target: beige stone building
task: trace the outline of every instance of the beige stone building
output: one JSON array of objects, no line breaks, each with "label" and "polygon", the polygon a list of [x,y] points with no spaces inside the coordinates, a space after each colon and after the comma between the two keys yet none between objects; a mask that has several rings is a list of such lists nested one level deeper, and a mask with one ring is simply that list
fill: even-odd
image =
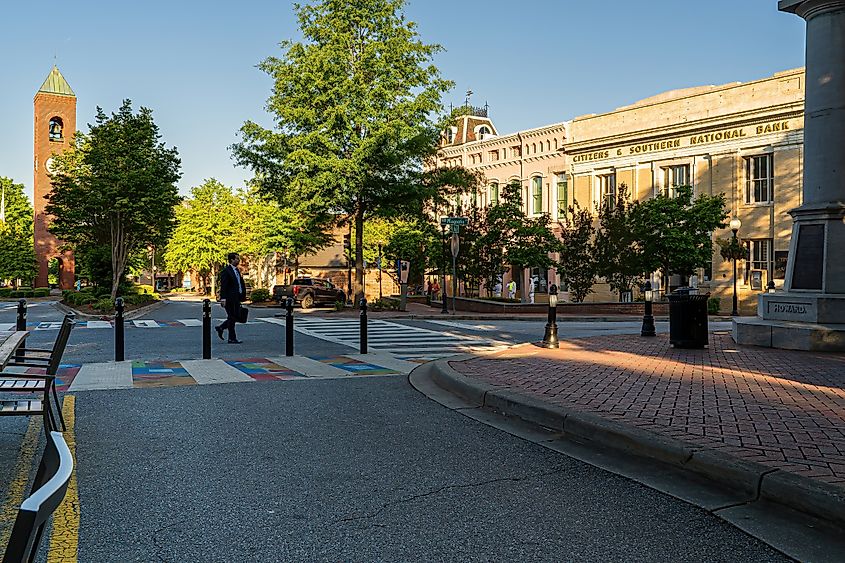
[{"label": "beige stone building", "polygon": [[[527,215],[549,213],[557,229],[568,207],[574,200],[596,212],[596,204],[626,184],[633,199],[643,200],[661,193],[671,194],[675,186],[692,185],[695,194],[725,194],[730,215],[742,220],[739,236],[748,244],[748,258],[738,263],[738,286],[742,310],[754,312],[756,296],[772,279],[779,288],[784,278],[792,221],[787,211],[801,204],[804,82],[804,69],[795,69],[751,82],[689,88],[667,92],[603,114],[581,116],[568,121],[501,136],[483,110],[464,117],[446,134],[437,164],[460,165],[484,173],[488,186],[478,202],[483,206],[495,200],[500,186],[517,179],[523,187],[523,204]],[[713,263],[691,280],[672,279],[670,286],[690,282],[722,299],[722,310],[729,310],[732,293],[732,264],[723,262],[714,243]],[[588,299],[595,301],[617,300],[602,283]],[[532,272],[541,279],[539,291],[545,291],[546,282],[556,283],[554,272]],[[714,232],[713,238],[731,238],[730,229]]]}]

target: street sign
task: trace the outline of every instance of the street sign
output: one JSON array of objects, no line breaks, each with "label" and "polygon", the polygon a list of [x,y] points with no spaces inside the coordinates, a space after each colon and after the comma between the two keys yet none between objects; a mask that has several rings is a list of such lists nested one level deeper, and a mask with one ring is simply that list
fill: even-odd
[{"label": "street sign", "polygon": [[467,225],[469,220],[468,217],[441,217],[441,225],[454,225],[463,226]]},{"label": "street sign", "polygon": [[457,224],[453,224],[449,225],[450,229],[449,232],[453,234],[459,234],[460,232],[460,228],[461,226]]}]

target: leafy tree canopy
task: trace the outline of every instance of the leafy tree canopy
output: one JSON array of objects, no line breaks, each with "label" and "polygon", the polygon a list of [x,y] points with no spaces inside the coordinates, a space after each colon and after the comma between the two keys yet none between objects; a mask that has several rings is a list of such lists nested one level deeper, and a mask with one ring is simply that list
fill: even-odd
[{"label": "leafy tree canopy", "polygon": [[642,253],[647,271],[661,270],[664,276],[672,274],[691,275],[697,268],[704,267],[712,257],[712,231],[725,226],[726,213],[724,193],[714,196],[702,194],[693,200],[691,186],[678,187],[676,197],[661,195],[634,205],[631,210],[631,229],[642,246]]},{"label": "leafy tree canopy", "polygon": [[33,244],[33,209],[25,193],[23,184],[14,183],[10,178],[0,177],[0,278],[16,280],[20,279],[28,281],[34,278],[37,270],[37,264]]},{"label": "leafy tree canopy", "polygon": [[115,298],[131,254],[150,245],[159,246],[167,240],[174,227],[174,206],[179,200],[176,184],[181,175],[177,149],[164,146],[150,110],[143,107],[134,114],[129,100],[125,100],[118,111],[109,116],[98,107],[94,125],[89,125],[89,134],[76,133],[74,147],[55,157],[56,167],[52,179],[53,187],[46,210],[54,218],[49,230],[81,251],[105,244],[111,248],[112,286],[111,297]]},{"label": "leafy tree canopy", "polygon": [[593,241],[594,232],[593,217],[588,209],[581,209],[576,201],[569,209],[566,221],[561,232],[560,260],[557,271],[560,277],[567,285],[571,300],[575,302],[581,302],[593,291],[592,287],[595,282],[596,271],[595,252]]},{"label": "leafy tree canopy", "polygon": [[430,62],[441,47],[421,42],[414,23],[404,18],[405,0],[325,0],[295,6],[303,41],[282,41],[282,56],[267,58],[258,66],[274,79],[274,89],[266,107],[276,118],[273,130],[248,121],[241,129],[242,141],[232,147],[236,162],[253,170],[261,190],[276,197],[283,206],[292,206],[311,214],[335,213],[340,219],[352,218],[356,234],[356,303],[360,296],[363,279],[363,237],[365,217],[400,208],[419,207],[419,202],[430,197],[422,180],[422,162],[434,152],[441,127],[431,118],[442,110],[440,96],[452,86]]},{"label": "leafy tree canopy", "polygon": [[624,183],[619,186],[614,200],[602,202],[599,206],[599,227],[596,232],[594,241],[596,273],[609,283],[611,290],[619,292],[630,290],[634,285],[638,285],[641,280],[649,271],[643,251],[643,244],[637,238],[632,223],[632,210],[634,205],[629,199],[629,190]]}]

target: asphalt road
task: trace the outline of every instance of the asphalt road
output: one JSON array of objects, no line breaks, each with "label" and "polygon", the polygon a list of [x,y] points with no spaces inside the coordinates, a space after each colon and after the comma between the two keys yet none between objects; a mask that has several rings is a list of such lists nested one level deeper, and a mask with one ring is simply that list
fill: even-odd
[{"label": "asphalt road", "polygon": [[703,511],[634,483],[473,421],[428,400],[411,388],[403,377],[235,384],[81,393],[77,395],[76,434],[81,514],[79,561],[290,561],[294,560],[407,561],[459,560],[616,561],[781,561],[783,556]]}]

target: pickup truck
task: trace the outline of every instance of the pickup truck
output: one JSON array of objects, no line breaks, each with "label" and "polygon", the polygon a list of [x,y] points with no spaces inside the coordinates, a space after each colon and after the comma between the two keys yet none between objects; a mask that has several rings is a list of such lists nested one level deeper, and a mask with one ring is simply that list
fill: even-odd
[{"label": "pickup truck", "polygon": [[345,302],[346,298],[345,293],[327,280],[303,277],[297,278],[289,285],[274,285],[273,290],[273,299],[281,305],[289,296],[304,309],[308,309],[317,304],[333,304],[338,301]]}]

